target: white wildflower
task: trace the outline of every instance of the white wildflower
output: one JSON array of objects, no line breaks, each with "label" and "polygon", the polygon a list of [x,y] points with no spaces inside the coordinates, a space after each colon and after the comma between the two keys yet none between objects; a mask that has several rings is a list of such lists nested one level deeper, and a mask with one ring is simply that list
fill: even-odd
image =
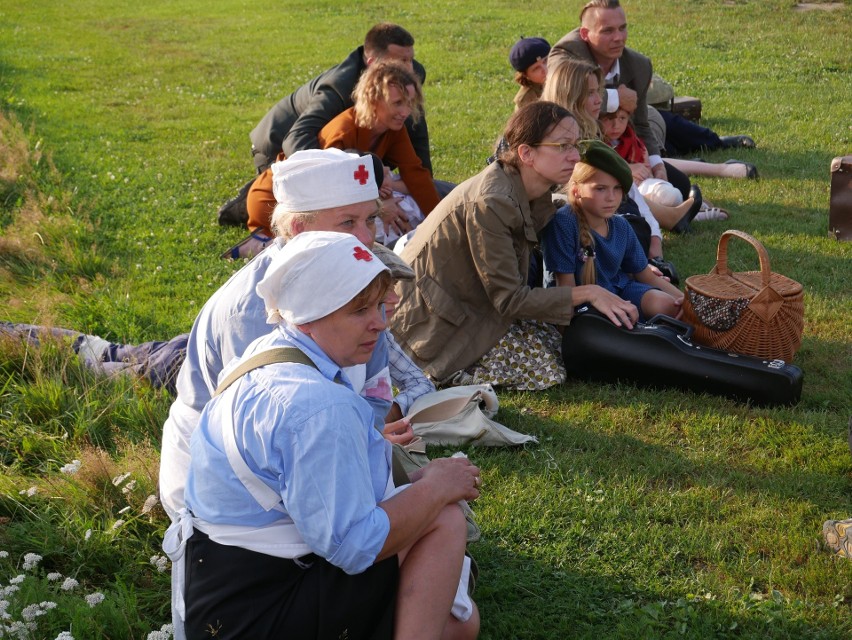
[{"label": "white wildflower", "polygon": [[150,558],[150,564],[156,568],[158,572],[162,572],[166,571],[168,564],[168,558],[165,556],[155,555]]},{"label": "white wildflower", "polygon": [[56,602],[50,601],[41,601],[40,606],[46,611],[54,609],[58,606]]},{"label": "white wildflower", "polygon": [[112,479],[112,484],[117,487],[121,485],[131,474],[130,472],[126,472],[117,476]]},{"label": "white wildflower", "polygon": [[9,557],[9,555],[8,551],[2,550],[0,550],[0,558],[4,559]]},{"label": "white wildflower", "polygon": [[29,634],[29,629],[27,625],[23,622],[19,621],[15,621],[5,629],[12,637],[16,637],[20,640],[26,640],[30,637]]},{"label": "white wildflower", "polygon": [[31,486],[30,488],[23,490],[19,491],[19,495],[25,495],[28,497],[33,497],[38,491],[38,487],[36,486]]},{"label": "white wildflower", "polygon": [[92,529],[87,529],[87,530],[84,535],[84,540],[87,541],[91,538],[93,532]]},{"label": "white wildflower", "polygon": [[172,624],[163,624],[160,630],[150,632],[146,639],[147,640],[170,640],[174,632],[174,628]]},{"label": "white wildflower", "polygon": [[142,513],[147,514],[159,503],[157,496],[152,494],[147,497],[144,504],[142,508]]},{"label": "white wildflower", "polygon": [[70,631],[63,631],[57,636],[55,640],[74,640],[74,638]]},{"label": "white wildflower", "polygon": [[72,462],[65,465],[60,468],[60,472],[64,474],[73,475],[77,473],[81,467],[81,461],[75,458]]},{"label": "white wildflower", "polygon": [[61,573],[56,572],[52,572],[48,574],[47,575],[47,580],[52,582],[60,580],[63,577]]},{"label": "white wildflower", "polygon": [[26,577],[23,573],[9,580],[10,585],[11,584],[19,584],[23,582]]},{"label": "white wildflower", "polygon": [[21,616],[24,621],[31,622],[37,617],[45,614],[46,612],[39,605],[35,604],[31,604],[23,608],[21,612]]},{"label": "white wildflower", "polygon": [[80,583],[75,579],[67,576],[60,588],[65,591],[70,591],[77,587]]},{"label": "white wildflower", "polygon": [[128,505],[120,510],[119,513],[120,514],[124,514],[130,511],[131,507]]},{"label": "white wildflower", "polygon": [[103,593],[99,592],[95,592],[85,596],[85,600],[90,607],[94,607],[103,601],[105,597]]},{"label": "white wildflower", "polygon": [[111,528],[111,531],[116,531],[122,526],[125,524],[125,520],[121,519],[117,519],[114,523]]},{"label": "white wildflower", "polygon": [[135,488],[137,481],[135,479],[128,482],[122,489],[123,494],[128,494],[135,489]]},{"label": "white wildflower", "polygon": [[15,585],[10,585],[0,589],[0,597],[4,598],[13,594],[19,591],[19,586]]},{"label": "white wildflower", "polygon": [[27,553],[24,557],[23,570],[27,571],[35,568],[42,559],[42,556],[34,553]]}]

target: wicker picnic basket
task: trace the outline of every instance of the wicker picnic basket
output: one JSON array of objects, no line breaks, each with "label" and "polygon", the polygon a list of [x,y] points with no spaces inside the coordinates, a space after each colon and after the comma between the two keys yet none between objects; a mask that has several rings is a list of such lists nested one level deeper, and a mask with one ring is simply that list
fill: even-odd
[{"label": "wicker picnic basket", "polygon": [[[695,342],[719,349],[767,359],[779,359],[789,362],[800,346],[803,329],[804,311],[802,285],[782,275],[771,272],[768,254],[763,244],[750,235],[739,230],[728,230],[722,234],[718,244],[716,265],[709,274],[693,276],[686,279],[686,292],[683,303],[684,319],[695,327],[693,337]],[[759,255],[760,272],[732,272],[728,267],[728,242],[731,237],[738,237],[752,245]]]}]

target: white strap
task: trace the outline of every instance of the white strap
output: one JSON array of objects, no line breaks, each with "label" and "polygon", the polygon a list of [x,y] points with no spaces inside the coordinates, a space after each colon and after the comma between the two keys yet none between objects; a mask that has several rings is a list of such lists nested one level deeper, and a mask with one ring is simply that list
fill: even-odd
[{"label": "white strap", "polygon": [[236,404],[238,384],[228,388],[224,393],[230,393],[232,397],[230,410],[221,412],[224,416],[222,423],[222,429],[223,445],[229,462],[236,476],[259,504],[267,511],[274,509],[281,512],[287,513],[281,504],[281,498],[279,494],[264,483],[251,471],[237,448],[233,416],[236,409]]},{"label": "white strap", "polygon": [[193,519],[183,507],[177,514],[175,519],[164,534],[163,549],[172,562],[171,575],[171,603],[174,640],[185,640],[184,622],[185,618],[185,603],[184,599],[185,587],[185,557],[186,543],[193,533]]}]

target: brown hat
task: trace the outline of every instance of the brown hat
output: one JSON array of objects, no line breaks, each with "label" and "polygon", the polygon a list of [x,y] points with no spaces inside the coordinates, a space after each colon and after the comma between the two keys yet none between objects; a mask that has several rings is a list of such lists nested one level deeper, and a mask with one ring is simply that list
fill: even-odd
[{"label": "brown hat", "polygon": [[413,269],[406,263],[393,251],[376,241],[371,248],[372,251],[390,271],[392,277],[396,279],[413,280],[415,276]]}]

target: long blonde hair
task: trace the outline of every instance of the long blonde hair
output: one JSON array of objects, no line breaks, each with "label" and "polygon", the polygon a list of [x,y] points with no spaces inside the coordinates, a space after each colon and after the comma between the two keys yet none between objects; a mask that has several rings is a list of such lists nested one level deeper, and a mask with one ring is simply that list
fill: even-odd
[{"label": "long blonde hair", "polygon": [[542,95],[540,99],[554,102],[567,109],[572,113],[580,128],[580,138],[585,139],[601,138],[601,132],[598,122],[586,112],[585,103],[588,92],[588,78],[590,74],[598,78],[599,87],[603,87],[603,76],[599,67],[583,60],[561,58],[549,64],[547,77]]},{"label": "long blonde hair", "polygon": [[590,181],[593,175],[599,170],[595,167],[582,161],[576,163],[571,177],[567,185],[563,190],[567,197],[578,223],[580,246],[585,259],[581,274],[581,285],[596,284],[595,249],[595,242],[585,213],[575,192],[575,188]]}]

